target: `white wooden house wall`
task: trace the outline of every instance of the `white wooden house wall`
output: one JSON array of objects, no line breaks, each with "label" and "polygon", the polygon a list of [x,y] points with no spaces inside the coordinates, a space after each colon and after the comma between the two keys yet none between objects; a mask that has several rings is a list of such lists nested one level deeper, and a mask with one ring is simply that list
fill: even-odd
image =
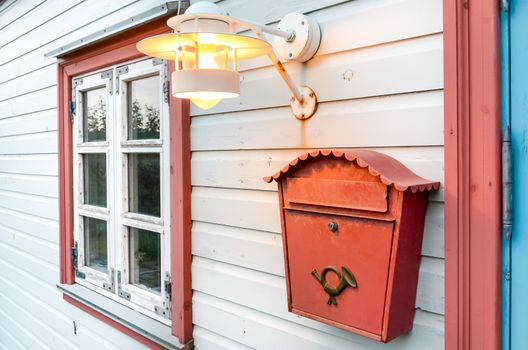
[{"label": "white wooden house wall", "polygon": [[[225,0],[217,2],[233,16],[273,24],[290,11],[304,12],[318,21],[322,30],[322,42],[317,56],[304,66],[296,63],[285,64],[296,80],[312,87],[321,101],[316,116],[305,122],[296,121],[287,107],[290,94],[276,72],[264,58],[242,64],[241,98],[222,102],[211,111],[191,110],[193,253],[193,315],[196,349],[340,349],[363,350],[374,349],[439,350],[444,348],[444,279],[443,190],[431,196],[427,215],[414,330],[386,345],[287,312],[284,274],[276,184],[264,184],[262,177],[273,173],[294,157],[312,148],[368,147],[392,155],[423,177],[443,181],[442,0]],[[65,302],[55,286],[59,279],[57,147],[57,59],[44,57],[44,53],[162,3],[158,0],[46,0],[7,0],[0,8],[0,349],[140,349],[142,345]]]}]

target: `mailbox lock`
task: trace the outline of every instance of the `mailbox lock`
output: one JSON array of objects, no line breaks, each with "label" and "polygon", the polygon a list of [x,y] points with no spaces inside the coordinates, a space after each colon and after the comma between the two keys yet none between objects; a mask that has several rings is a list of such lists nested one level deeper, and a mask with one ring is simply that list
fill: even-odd
[{"label": "mailbox lock", "polygon": [[329,222],[327,226],[330,231],[334,233],[338,230],[338,224],[334,221],[330,221],[332,222]]}]

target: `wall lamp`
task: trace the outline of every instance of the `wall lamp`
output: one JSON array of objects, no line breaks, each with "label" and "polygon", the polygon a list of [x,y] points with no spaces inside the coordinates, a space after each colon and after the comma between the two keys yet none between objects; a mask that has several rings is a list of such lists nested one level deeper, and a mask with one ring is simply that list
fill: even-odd
[{"label": "wall lamp", "polygon": [[[173,33],[154,36],[144,39],[137,43],[137,50],[149,56],[176,61],[176,69],[172,74],[172,93],[174,97],[189,99],[201,109],[210,109],[223,98],[231,98],[238,97],[240,93],[240,83],[237,63],[241,60],[267,55],[292,93],[290,102],[293,113],[299,119],[307,119],[315,113],[317,105],[317,98],[313,90],[306,86],[299,88],[294,83],[279,59],[304,62],[313,57],[319,47],[321,35],[319,25],[308,17],[298,13],[290,13],[281,20],[277,28],[234,18],[227,15],[220,6],[209,2],[198,2],[189,7],[184,14],[170,18],[166,23],[173,29]],[[256,37],[236,34],[245,30],[251,30]],[[264,40],[262,33],[273,35],[272,43]]]}]

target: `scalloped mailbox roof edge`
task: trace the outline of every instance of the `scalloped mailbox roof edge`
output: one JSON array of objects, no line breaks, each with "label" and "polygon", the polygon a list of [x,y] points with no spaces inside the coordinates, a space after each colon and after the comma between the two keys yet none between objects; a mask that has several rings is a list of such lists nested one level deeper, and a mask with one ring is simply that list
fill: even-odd
[{"label": "scalloped mailbox roof edge", "polygon": [[379,177],[381,182],[387,186],[391,186],[400,191],[405,191],[410,188],[413,193],[418,191],[422,192],[425,191],[438,190],[440,187],[440,182],[425,179],[419,176],[395,159],[385,154],[379,152],[368,150],[335,150],[315,150],[301,155],[290,162],[274,175],[262,178],[267,182],[278,181],[280,177],[295,167],[307,160],[315,158],[327,157],[332,156],[338,158],[344,158],[349,161],[354,162],[359,166],[363,168],[367,168],[371,175]]}]

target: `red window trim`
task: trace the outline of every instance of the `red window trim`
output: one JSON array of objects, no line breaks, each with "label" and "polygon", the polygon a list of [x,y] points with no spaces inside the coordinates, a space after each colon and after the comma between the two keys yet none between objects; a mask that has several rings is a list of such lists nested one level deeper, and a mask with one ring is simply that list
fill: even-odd
[{"label": "red window trim", "polygon": [[446,337],[445,348],[451,350],[500,349],[501,333],[501,172],[501,163],[500,28],[499,3],[495,0],[443,0],[444,34],[444,82],[445,186],[445,283],[446,303],[445,317]]},{"label": "red window trim", "polygon": [[[146,37],[168,32],[169,28],[165,24],[167,18],[162,18],[130,30],[126,32],[62,57],[58,65],[58,126],[59,186],[60,266],[60,282],[64,284],[75,284],[73,265],[70,252],[73,245],[73,199],[72,128],[69,109],[72,91],[71,81],[72,77],[105,67],[138,58],[144,56],[135,49],[136,42]],[[170,158],[171,214],[171,269],[173,277],[172,300],[172,334],[177,337],[182,345],[192,340],[192,326],[191,303],[192,296],[191,277],[191,231],[190,198],[191,191],[190,178],[190,131],[189,102],[170,97],[169,105],[170,121],[170,140],[171,154]],[[65,300],[148,346],[153,347],[152,341],[129,329],[119,325],[107,317],[65,295]],[[174,64],[169,64],[169,73],[174,70]]]}]

